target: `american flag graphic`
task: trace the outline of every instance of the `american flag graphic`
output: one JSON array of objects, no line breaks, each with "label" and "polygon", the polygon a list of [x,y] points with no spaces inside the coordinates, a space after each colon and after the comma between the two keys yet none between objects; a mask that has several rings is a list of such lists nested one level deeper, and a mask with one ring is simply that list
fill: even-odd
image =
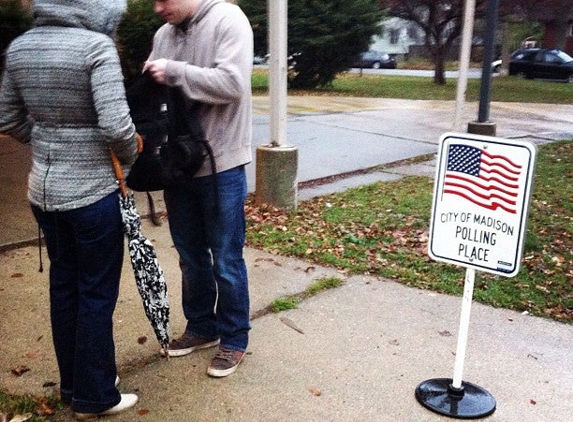
[{"label": "american flag graphic", "polygon": [[472,146],[457,144],[451,144],[448,149],[447,164],[444,183],[443,194],[450,194],[457,195],[481,207],[493,210],[500,208],[509,213],[515,214],[517,212],[516,201],[519,191],[518,182],[522,167],[504,156],[490,154],[484,150]]}]

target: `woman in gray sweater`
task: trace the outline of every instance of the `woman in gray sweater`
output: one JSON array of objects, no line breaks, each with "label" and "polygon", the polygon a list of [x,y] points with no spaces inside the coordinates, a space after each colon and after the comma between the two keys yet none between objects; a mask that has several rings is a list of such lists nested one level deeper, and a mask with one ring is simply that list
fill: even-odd
[{"label": "woman in gray sweater", "polygon": [[9,135],[23,143],[30,143],[33,151],[33,161],[28,183],[28,196],[35,216],[43,232],[50,260],[50,305],[52,333],[60,375],[61,400],[71,404],[78,420],[85,420],[103,414],[113,414],[135,405],[138,396],[131,394],[120,395],[116,387],[116,368],[112,326],[112,316],[117,302],[124,248],[124,238],[117,194],[118,189],[110,159],[110,149],[114,152],[127,171],[137,156],[136,134],[126,101],[119,59],[112,37],[125,9],[125,0],[34,0],[35,27],[13,41],[7,51],[5,69],[0,90],[0,132]]}]

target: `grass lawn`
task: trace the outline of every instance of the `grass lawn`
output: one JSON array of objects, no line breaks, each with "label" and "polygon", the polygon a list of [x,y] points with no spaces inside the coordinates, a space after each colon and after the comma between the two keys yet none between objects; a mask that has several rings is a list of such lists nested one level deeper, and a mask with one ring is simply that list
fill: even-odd
[{"label": "grass lawn", "polygon": [[[397,181],[377,183],[348,190],[344,192],[315,198],[300,203],[296,212],[286,212],[266,206],[255,206],[251,198],[247,207],[248,222],[247,237],[249,246],[262,249],[280,255],[288,255],[306,259],[318,264],[334,266],[350,274],[369,274],[389,278],[414,287],[452,294],[462,295],[465,268],[431,260],[427,254],[429,225],[433,192],[433,180],[425,177],[407,177]],[[521,268],[515,277],[509,278],[478,272],[476,278],[474,299],[489,305],[517,310],[567,323],[573,323],[573,201],[573,141],[564,141],[540,146],[538,156]]]},{"label": "grass lawn", "polygon": [[[288,95],[330,95],[364,97],[375,97],[426,100],[456,100],[457,79],[447,79],[446,85],[435,85],[432,77],[392,76],[351,73],[345,73],[337,77],[331,87],[310,91],[298,91],[290,90]],[[497,76],[492,79],[491,92],[491,101],[500,102],[546,103],[555,104],[570,104],[573,97],[573,84],[536,80],[530,80],[509,76],[503,77]],[[266,94],[268,87],[268,73],[266,69],[255,69],[252,77],[253,92],[258,95]],[[480,79],[469,79],[466,94],[467,101],[479,101],[481,85]]]}]

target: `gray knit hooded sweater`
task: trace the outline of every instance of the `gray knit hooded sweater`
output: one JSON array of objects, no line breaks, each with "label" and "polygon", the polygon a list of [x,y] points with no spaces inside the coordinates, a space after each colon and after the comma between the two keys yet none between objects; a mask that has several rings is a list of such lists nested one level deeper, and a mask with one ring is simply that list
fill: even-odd
[{"label": "gray knit hooded sweater", "polygon": [[64,211],[90,205],[118,189],[111,163],[109,149],[113,150],[127,170],[136,158],[135,128],[131,120],[126,100],[120,64],[115,44],[112,38],[126,6],[125,0],[34,0],[35,27],[13,41],[7,51],[5,69],[0,90],[0,133],[7,134],[24,143],[32,142],[33,160],[28,182],[28,197],[31,203],[46,211]]}]

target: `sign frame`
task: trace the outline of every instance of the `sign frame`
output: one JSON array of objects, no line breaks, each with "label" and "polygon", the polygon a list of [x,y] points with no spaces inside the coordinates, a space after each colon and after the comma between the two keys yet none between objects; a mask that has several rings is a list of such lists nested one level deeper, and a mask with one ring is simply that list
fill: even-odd
[{"label": "sign frame", "polygon": [[[535,163],[538,148],[533,143],[520,140],[508,139],[465,133],[447,132],[440,137],[434,187],[428,246],[428,253],[432,259],[512,278],[518,273],[523,250]],[[459,174],[462,178],[475,180],[479,177],[468,176],[462,171],[452,171],[453,163],[464,164],[478,160],[480,165],[488,160],[483,160],[475,155],[488,157],[488,151],[495,157],[500,157],[520,168],[514,181],[510,182],[512,193],[516,200],[509,206],[495,198],[505,197],[507,192],[495,190],[494,184],[499,186],[498,180],[501,176],[493,171],[491,179],[484,182],[480,180],[478,186],[486,185],[494,191],[492,198],[485,200],[473,195],[473,185],[468,195],[448,186],[462,186],[456,182],[452,183],[451,178]],[[489,208],[481,202],[491,201]],[[446,187],[446,173],[449,179]]]}]

